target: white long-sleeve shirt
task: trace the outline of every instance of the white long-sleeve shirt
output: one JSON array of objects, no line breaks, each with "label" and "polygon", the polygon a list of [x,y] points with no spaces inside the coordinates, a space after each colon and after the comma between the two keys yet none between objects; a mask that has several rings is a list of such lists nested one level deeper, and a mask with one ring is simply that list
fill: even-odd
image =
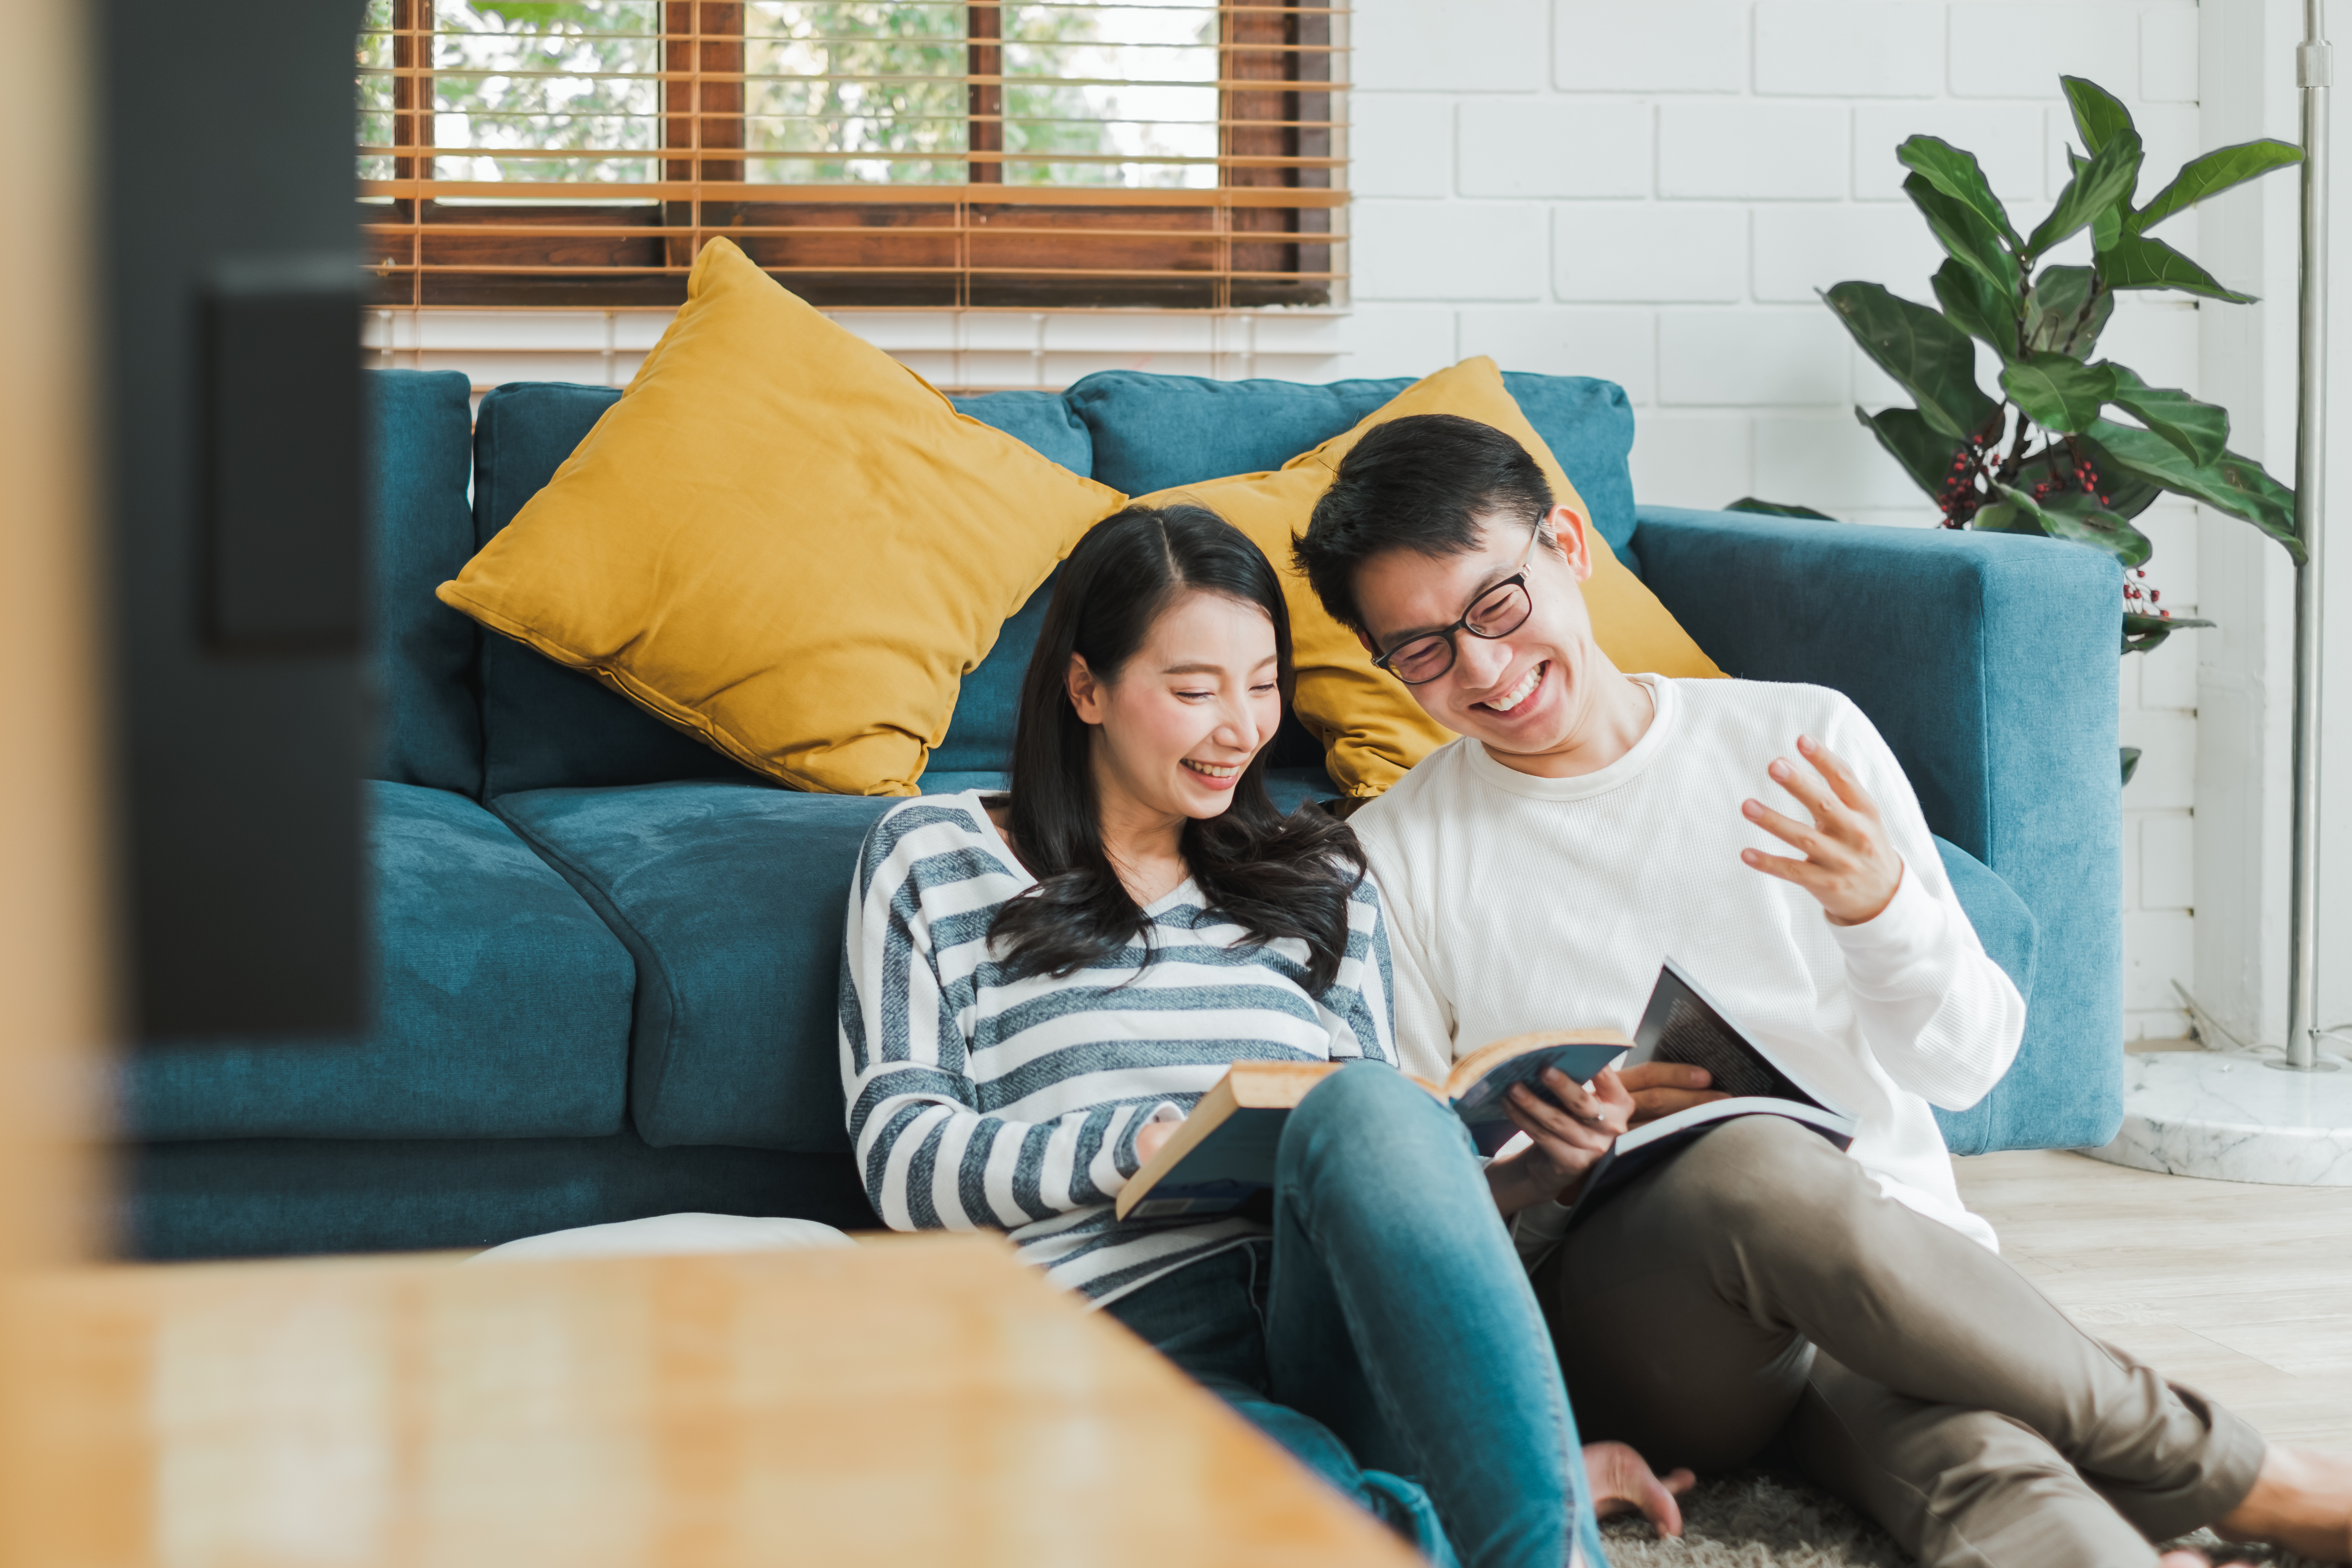
[{"label": "white long-sleeve shirt", "polygon": [[[1511,770],[1468,739],[1434,752],[1349,821],[1366,847],[1390,921],[1399,1055],[1407,1070],[1440,1079],[1453,1058],[1498,1038],[1541,1028],[1615,1026],[1632,1032],[1670,954],[1727,1011],[1859,1123],[1851,1151],[1889,1196],[1998,1249],[1991,1226],[1962,1205],[1931,1103],[1956,1110],[1975,1104],[2005,1073],[2022,1037],[2024,1001],[1986,952],[1951,889],[1908,781],[1874,726],[1842,693],[1806,685],[1636,676],[1654,700],[1653,722],[1628,754],[1592,774],[1543,779]],[[1803,889],[1744,865],[1742,848],[1796,855],[1739,812],[1750,796],[1801,821],[1810,815],[1765,772],[1776,756],[1796,763],[1798,735],[1810,734],[1848,763],[1876,804],[1906,868],[1892,902],[1871,921],[1838,927]],[[1556,1234],[1566,1211],[1547,1203],[1521,1217],[1522,1241]]]}]

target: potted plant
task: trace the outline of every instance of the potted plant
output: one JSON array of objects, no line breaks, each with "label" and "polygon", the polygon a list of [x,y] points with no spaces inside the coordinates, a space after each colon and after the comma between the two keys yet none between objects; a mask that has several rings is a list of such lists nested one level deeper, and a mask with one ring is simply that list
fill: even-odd
[{"label": "potted plant", "polygon": [[[2228,449],[2229,414],[2179,389],[2150,386],[2126,366],[2093,357],[2119,289],[2172,289],[2231,303],[2252,302],[2147,231],[2199,202],[2301,158],[2295,145],[2267,139],[2222,148],[2191,160],[2143,206],[2135,204],[2144,150],[2124,104],[2090,80],[2061,78],[2084,151],[2068,151],[2072,177],[2047,216],[2021,237],[1970,153],[1924,134],[1903,142],[1895,155],[1911,172],[1903,186],[1948,255],[1930,283],[1938,310],[1908,300],[1873,282],[1842,281],[1822,296],[1864,351],[1916,403],[1855,416],[1940,509],[1943,526],[2071,539],[2111,552],[2126,570],[2120,639],[2123,653],[2151,650],[2177,629],[2212,623],[2171,616],[2145,577],[2152,543],[2130,521],[2167,490],[2254,525],[2302,562],[2292,493],[2252,459]],[[1990,345],[2000,360],[1998,399],[1977,384],[1971,337]],[[2051,251],[2087,228],[2092,235],[2092,265],[2047,265]],[[1801,511],[1747,500],[1750,510]],[[2126,779],[2137,753],[2126,751]]]}]

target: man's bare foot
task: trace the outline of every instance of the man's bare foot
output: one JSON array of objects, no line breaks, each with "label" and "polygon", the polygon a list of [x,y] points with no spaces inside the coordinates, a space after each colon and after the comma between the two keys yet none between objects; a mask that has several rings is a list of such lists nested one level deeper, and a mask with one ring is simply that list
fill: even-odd
[{"label": "man's bare foot", "polygon": [[1676,1498],[1695,1487],[1695,1474],[1687,1468],[1677,1468],[1661,1480],[1638,1451],[1622,1442],[1605,1442],[1584,1445],[1582,1453],[1598,1518],[1638,1510],[1662,1535],[1679,1537],[1684,1527]]},{"label": "man's bare foot", "polygon": [[2352,1563],[2352,1461],[2332,1455],[2273,1445],[2268,1449],[2252,1489],[2240,1505],[2212,1525],[2224,1538],[2283,1546],[2323,1563]]},{"label": "man's bare foot", "polygon": [[2200,1552],[2185,1548],[2178,1548],[2161,1554],[2157,1568],[2212,1568],[2211,1560]]}]

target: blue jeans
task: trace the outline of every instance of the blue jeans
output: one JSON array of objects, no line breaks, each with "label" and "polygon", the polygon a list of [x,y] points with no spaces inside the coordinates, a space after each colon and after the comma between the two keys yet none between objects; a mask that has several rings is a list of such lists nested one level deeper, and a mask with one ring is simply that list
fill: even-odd
[{"label": "blue jeans", "polygon": [[1460,1121],[1402,1075],[1379,1063],[1354,1063],[1318,1086],[1286,1121],[1278,1155],[1272,1237],[1208,1258],[1146,1285],[1105,1309],[1341,1490],[1400,1531],[1442,1568],[1561,1568],[1573,1533],[1592,1568],[1604,1564],[1565,1385],[1539,1310]]}]

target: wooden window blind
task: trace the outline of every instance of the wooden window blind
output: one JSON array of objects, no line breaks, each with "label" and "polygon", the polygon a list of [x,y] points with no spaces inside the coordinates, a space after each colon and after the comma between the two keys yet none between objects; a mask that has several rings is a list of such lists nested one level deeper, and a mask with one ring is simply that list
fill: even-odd
[{"label": "wooden window blind", "polygon": [[360,194],[373,302],[385,307],[665,306],[682,300],[687,269],[704,241],[723,234],[792,289],[820,306],[972,309],[1101,306],[1201,309],[1337,304],[1344,279],[1344,7],[1302,4],[1187,4],[1171,0],[915,0],[911,3],[674,0],[370,0],[358,50]]}]

